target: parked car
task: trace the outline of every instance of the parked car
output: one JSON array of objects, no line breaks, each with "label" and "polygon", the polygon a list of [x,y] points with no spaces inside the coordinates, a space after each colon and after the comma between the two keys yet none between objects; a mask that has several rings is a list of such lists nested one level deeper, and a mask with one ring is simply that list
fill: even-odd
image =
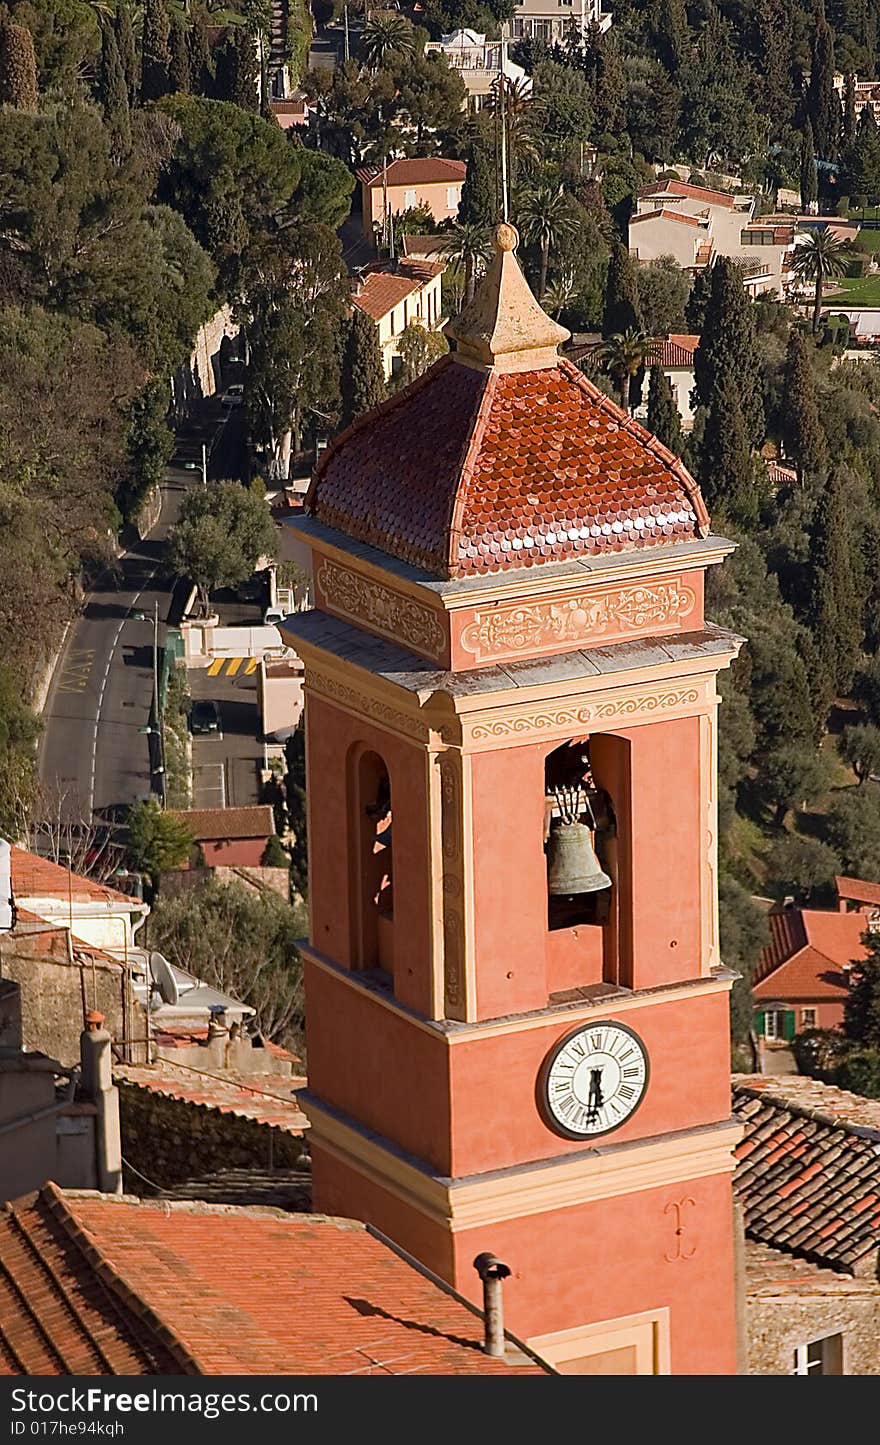
[{"label": "parked car", "polygon": [[195,700],[192,704],[189,717],[190,730],[194,735],[219,734],[221,730],[220,708],[217,702],[212,700]]},{"label": "parked car", "polygon": [[237,407],[243,405],[244,395],[244,387],[243,383],[234,383],[225,390],[221,396],[221,405],[228,408]]}]

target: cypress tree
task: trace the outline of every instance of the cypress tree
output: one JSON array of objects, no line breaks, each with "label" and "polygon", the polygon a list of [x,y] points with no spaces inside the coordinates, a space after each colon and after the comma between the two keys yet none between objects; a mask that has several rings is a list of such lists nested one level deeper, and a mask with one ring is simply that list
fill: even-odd
[{"label": "cypress tree", "polygon": [[255,112],[259,110],[259,68],[257,51],[253,35],[241,28],[235,38],[234,47],[235,52],[234,67],[233,93],[230,98],[243,109]]},{"label": "cypress tree", "polygon": [[133,105],[137,99],[139,91],[137,57],[132,22],[131,7],[127,0],[118,0],[114,20],[114,35],[128,93],[129,106]]},{"label": "cypress tree", "polygon": [[170,55],[169,82],[172,93],[190,94],[192,90],[192,73],[188,29],[185,17],[179,13],[175,13],[171,19],[170,38]]},{"label": "cypress tree", "polygon": [[835,63],[833,34],[822,11],[817,11],[813,36],[810,78],[806,99],[807,111],[812,123],[818,156],[826,160],[834,160],[837,154],[840,125],[840,105],[834,86]]},{"label": "cypress tree", "polygon": [[468,148],[466,177],[462,189],[457,216],[459,223],[492,227],[498,217],[498,206],[495,167],[492,151],[484,135],[477,132]]},{"label": "cypress tree", "polygon": [[191,11],[191,21],[187,37],[190,60],[191,89],[194,94],[205,96],[212,96],[214,86],[214,70],[208,34],[208,17],[203,7],[199,6]]},{"label": "cypress tree", "polygon": [[375,324],[359,307],[354,305],[345,342],[341,376],[342,407],[341,426],[347,426],[358,417],[377,406],[387,395],[382,356]]},{"label": "cypress tree", "polygon": [[855,94],[855,81],[853,73],[848,71],[845,76],[844,85],[844,99],[842,129],[843,144],[850,145],[854,139],[856,127]]},{"label": "cypress tree", "polygon": [[643,331],[643,323],[635,264],[626,246],[618,241],[611,249],[605,289],[602,331],[604,338],[624,333],[628,330]]},{"label": "cypress tree", "polygon": [[687,324],[691,333],[698,335],[702,333],[711,284],[711,272],[709,268],[704,268],[695,274],[693,284],[685,308],[685,315]]},{"label": "cypress tree", "polygon": [[700,459],[699,480],[708,505],[722,513],[724,518],[747,528],[754,527],[758,513],[758,499],[747,432],[737,388],[731,379],[727,377],[717,389],[706,415],[703,436],[699,452]]},{"label": "cypress tree", "polygon": [[851,687],[859,659],[863,630],[858,588],[861,565],[855,549],[846,494],[846,475],[842,468],[835,468],[830,475],[816,510],[812,534],[811,555],[813,566],[811,622],[815,655],[814,695],[820,705],[827,706],[835,695],[845,695]]},{"label": "cypress tree", "polygon": [[170,24],[165,0],[145,0],[142,41],[141,92],[142,102],[159,98],[169,92],[169,75],[171,60],[170,43]]},{"label": "cypress tree", "polygon": [[670,381],[659,365],[654,365],[650,368],[646,427],[671,451],[680,456],[682,442],[681,420]]},{"label": "cypress tree", "polygon": [[102,32],[102,44],[100,82],[100,99],[106,123],[113,137],[113,149],[118,158],[127,153],[130,147],[131,138],[130,112],[128,91],[114,31],[106,24]]},{"label": "cypress tree", "polygon": [[20,110],[33,112],[37,110],[38,96],[36,62],[32,35],[28,27],[6,20],[0,26],[0,104],[7,104]]},{"label": "cypress tree", "polygon": [[658,57],[671,75],[676,76],[681,69],[687,53],[688,45],[688,25],[684,0],[661,0],[655,35],[655,44]]},{"label": "cypress tree", "polygon": [[818,183],[816,162],[814,150],[814,140],[811,122],[807,117],[801,134],[800,155],[800,189],[802,210],[807,212],[816,201],[818,194]]},{"label": "cypress tree", "polygon": [[826,460],[827,450],[824,433],[820,423],[809,344],[800,329],[792,328],[789,337],[785,373],[785,383],[782,407],[782,428],[787,452],[795,462],[799,482],[803,483],[805,477],[818,471]]},{"label": "cypress tree", "polygon": [[711,267],[708,297],[700,341],[694,356],[695,388],[697,403],[710,410],[718,390],[729,383],[736,392],[749,446],[759,446],[764,434],[764,415],[760,368],[753,308],[744,288],[740,269],[736,262],[720,256]]}]

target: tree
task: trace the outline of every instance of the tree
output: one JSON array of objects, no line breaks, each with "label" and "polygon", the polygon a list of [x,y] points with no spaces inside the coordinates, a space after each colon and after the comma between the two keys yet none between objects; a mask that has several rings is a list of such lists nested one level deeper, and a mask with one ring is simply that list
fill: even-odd
[{"label": "tree", "polygon": [[866,713],[871,723],[880,726],[880,654],[870,659],[857,676],[854,688],[854,696]]},{"label": "tree", "polygon": [[754,902],[744,887],[725,870],[719,880],[720,941],[723,957],[741,976],[734,984],[731,997],[731,1037],[738,1042],[746,1039],[753,1028],[753,1010],[751,992],[751,979],[762,948],[769,940],[769,930],[766,916]]},{"label": "tree", "polygon": [[723,390],[726,394],[725,409],[738,403],[748,447],[757,446],[763,438],[764,418],[760,368],[753,307],[743,285],[741,269],[734,260],[720,256],[711,267],[708,296],[700,339],[694,355],[695,393],[698,404],[709,409]]},{"label": "tree", "polygon": [[237,882],[226,884],[211,881],[176,897],[160,898],[149,918],[150,942],[159,948],[173,963],[254,1008],[259,1031],[270,1040],[296,1047],[301,1043],[303,1008],[301,965],[295,942],[308,928],[303,909],[287,903],[271,890],[254,891]]},{"label": "tree", "polygon": [[117,0],[114,22],[114,35],[128,93],[129,106],[133,105],[139,93],[137,58],[132,21],[131,5],[128,0]]},{"label": "tree", "polygon": [[817,668],[816,693],[821,704],[827,704],[835,694],[844,696],[852,684],[858,660],[863,634],[853,522],[847,500],[847,473],[838,466],[832,472],[817,506],[812,534],[811,557],[812,563],[811,620]]},{"label": "tree", "polygon": [[218,99],[235,104],[248,111],[255,112],[259,111],[259,76],[254,37],[242,29],[228,35],[218,53],[216,68],[216,94]]},{"label": "tree", "polygon": [[874,933],[866,933],[865,937],[868,953],[867,957],[854,963],[850,979],[850,985],[844,1007],[844,1032],[848,1039],[868,1049],[880,1050],[880,943]]},{"label": "tree", "polygon": [[427,370],[441,356],[445,354],[448,348],[442,333],[429,330],[417,322],[411,322],[400,335],[398,349],[402,365],[400,371],[394,379],[396,385],[403,386],[408,385]]},{"label": "tree", "polygon": [[815,153],[815,145],[812,126],[808,117],[801,132],[800,153],[800,190],[802,211],[808,212],[814,207],[818,196],[818,176]]},{"label": "tree", "polygon": [[141,387],[127,409],[126,451],[128,464],[117,497],[120,510],[125,521],[135,521],[142,503],[146,496],[164,480],[167,467],[174,450],[174,435],[167,422],[168,404],[167,383],[164,378],[149,381]]},{"label": "tree", "polygon": [[854,250],[850,242],[841,240],[830,228],[815,228],[799,239],[794,249],[791,265],[792,274],[799,280],[814,284],[814,302],[812,318],[812,329],[814,334],[818,332],[824,289],[827,282],[844,275]]},{"label": "tree", "polygon": [[354,178],[346,166],[338,159],[325,153],[303,148],[298,155],[301,171],[293,203],[298,221],[319,223],[337,231],[350,213]]},{"label": "tree", "polygon": [[786,359],[781,421],[787,454],[794,460],[799,483],[818,472],[828,457],[824,432],[820,422],[809,346],[801,331],[792,327],[789,337]]},{"label": "tree", "polygon": [[758,780],[761,796],[776,806],[774,822],[777,827],[782,827],[789,812],[793,809],[814,802],[826,792],[829,784],[829,768],[827,756],[815,749],[798,744],[788,744],[777,749],[762,760],[758,772]]},{"label": "tree", "polygon": [[343,356],[341,380],[342,408],[340,426],[347,427],[358,417],[376,407],[387,395],[382,355],[375,323],[356,304],[352,309]]},{"label": "tree", "polygon": [[807,902],[815,891],[829,886],[840,871],[840,860],[834,850],[825,843],[815,838],[789,833],[780,838],[773,844],[767,859],[769,877],[784,896],[790,894]]},{"label": "tree", "polygon": [[691,289],[691,278],[677,263],[672,256],[663,256],[637,268],[636,275],[639,306],[643,321],[643,329],[654,338],[686,331],[686,311]]},{"label": "tree", "polygon": [[842,735],[840,749],[842,758],[851,766],[857,778],[860,787],[880,772],[880,728],[872,724],[846,727]]},{"label": "tree", "polygon": [[118,155],[125,155],[131,146],[131,129],[128,90],[114,33],[108,25],[102,29],[102,47],[100,81],[100,98],[106,124],[114,137],[114,149]]},{"label": "tree", "polygon": [[195,840],[192,831],[186,823],[171,813],[163,811],[155,799],[133,805],[130,809],[127,818],[128,842],[128,855],[134,869],[143,872],[149,879],[154,894],[158,890],[162,873],[180,866],[188,859]]},{"label": "tree", "polygon": [[414,28],[403,16],[394,12],[379,12],[373,14],[365,23],[361,38],[361,53],[368,66],[375,70],[385,67],[390,59],[405,55],[412,54],[415,49]]},{"label": "tree", "polygon": [[880,878],[880,792],[873,787],[863,789],[853,788],[845,790],[837,796],[827,815],[827,840],[840,856],[843,868],[848,875],[869,879]]},{"label": "tree", "polygon": [[192,58],[189,42],[189,27],[183,15],[175,12],[171,19],[170,40],[169,90],[173,93],[189,93],[193,90],[192,77]]},{"label": "tree", "polygon": [[237,586],[253,574],[261,558],[274,558],[277,550],[277,533],[264,499],[235,483],[220,481],[187,493],[182,504],[180,518],[169,531],[167,550],[169,564],[175,575],[188,578],[198,589],[205,614],[209,611],[210,590],[219,586]]},{"label": "tree", "polygon": [[617,391],[620,406],[625,410],[629,410],[631,399],[630,391],[633,381],[644,369],[645,363],[652,341],[645,333],[630,329],[621,334],[612,335],[596,348],[595,355],[612,381]]},{"label": "tree", "polygon": [[818,153],[823,159],[832,161],[836,158],[840,123],[840,105],[834,83],[835,67],[833,34],[823,12],[817,11],[813,36],[810,76],[806,99],[806,107],[812,126]]},{"label": "tree", "polygon": [[640,332],[644,329],[639,290],[635,264],[626,247],[618,241],[613,245],[610,256],[606,282],[602,328],[603,336],[610,337],[631,330]]},{"label": "tree", "polygon": [[35,112],[38,105],[37,72],[33,38],[29,29],[10,20],[0,22],[0,104],[12,105],[21,110]]},{"label": "tree", "polygon": [[750,447],[738,389],[732,377],[726,377],[715,391],[705,416],[703,433],[699,448],[699,481],[708,505],[721,511],[727,520],[748,528],[752,527],[757,519],[758,499]]},{"label": "tree", "polygon": [[689,37],[687,17],[684,0],[661,0],[654,35],[654,43],[659,58],[671,75],[677,75],[685,60],[689,46]]},{"label": "tree", "polygon": [[169,75],[171,62],[170,39],[170,24],[165,0],[145,0],[143,22],[140,95],[143,102],[158,99],[169,92]]},{"label": "tree", "polygon": [[465,86],[458,71],[450,67],[443,55],[413,53],[392,57],[391,72],[398,96],[401,123],[415,128],[415,142],[419,156],[438,146],[441,136],[453,135],[461,128],[466,97]]},{"label": "tree", "polygon": [[459,224],[477,226],[487,228],[494,224],[498,213],[496,182],[496,169],[493,149],[485,131],[477,128],[467,150],[467,171],[461,194],[457,217]]},{"label": "tree", "polygon": [[849,146],[854,139],[856,130],[856,102],[855,79],[853,72],[849,71],[844,76],[844,99],[842,125],[842,140],[845,146]]},{"label": "tree", "polygon": [[650,370],[646,426],[671,451],[680,456],[682,441],[681,419],[670,382],[660,366],[655,363]]},{"label": "tree", "polygon": [[204,8],[200,6],[191,10],[189,28],[187,32],[187,44],[189,55],[190,92],[197,95],[208,96],[212,93],[214,82],[214,62],[210,44],[208,29],[208,16]]},{"label": "tree", "polygon": [[456,222],[443,246],[443,257],[464,270],[464,305],[469,304],[474,295],[476,280],[490,260],[492,252],[491,232],[487,226],[477,224]]},{"label": "tree", "polygon": [[546,289],[550,250],[564,235],[571,235],[576,229],[577,222],[572,213],[568,198],[561,186],[543,185],[524,194],[519,207],[519,221],[524,240],[538,246],[540,250],[540,266],[537,293],[537,300],[541,300]]}]

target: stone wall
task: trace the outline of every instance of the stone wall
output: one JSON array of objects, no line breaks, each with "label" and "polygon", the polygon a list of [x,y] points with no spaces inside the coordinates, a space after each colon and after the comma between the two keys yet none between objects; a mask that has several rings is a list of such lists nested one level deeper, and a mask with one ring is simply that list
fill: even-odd
[{"label": "stone wall", "polygon": [[845,1276],[832,1276],[833,1283],[827,1283],[828,1270],[819,1272],[825,1279],[815,1292],[782,1289],[775,1297],[765,1292],[748,1298],[747,1311],[749,1347],[749,1375],[789,1375],[793,1373],[795,1349],[800,1345],[837,1334],[843,1334],[843,1372],[848,1375],[880,1375],[880,1287],[871,1281],[854,1280]]},{"label": "stone wall", "polygon": [[[59,931],[50,934],[8,936],[0,942],[0,975],[18,983],[21,991],[22,1041],[24,1049],[43,1052],[66,1066],[78,1064],[80,1055],[80,1036],[87,1010],[97,1009],[104,1015],[106,1027],[119,1046],[131,1034],[142,1040],[144,1036],[143,1012],[138,1003],[129,998],[123,968],[115,963],[86,960],[83,964],[69,959],[65,932]],[[132,1061],[138,1061],[136,1049]]]},{"label": "stone wall", "polygon": [[[125,1162],[163,1189],[195,1176],[238,1168],[295,1169],[306,1152],[303,1140],[281,1129],[217,1109],[169,1097],[134,1084],[119,1081],[122,1147]],[[132,1194],[150,1194],[154,1191],[129,1168],[124,1168],[124,1189]]]}]

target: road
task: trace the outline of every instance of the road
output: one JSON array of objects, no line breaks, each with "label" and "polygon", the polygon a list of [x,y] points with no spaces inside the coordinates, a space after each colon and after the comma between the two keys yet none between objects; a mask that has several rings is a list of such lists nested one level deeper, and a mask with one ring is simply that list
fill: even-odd
[{"label": "road", "polygon": [[[230,475],[230,457],[240,445],[238,417],[224,427],[225,415],[216,398],[203,402],[196,417],[178,433],[176,452],[163,485],[161,513],[153,529],[121,557],[117,572],[104,574],[88,597],[82,613],[73,624],[55,670],[44,712],[39,758],[40,777],[50,791],[63,788],[70,805],[113,821],[120,818],[130,804],[151,794],[150,737],[140,732],[149,722],[153,684],[152,655],[154,606],[158,604],[160,648],[172,600],[173,580],[164,573],[162,561],[166,533],[177,517],[185,489],[199,483],[199,471],[185,467],[200,460],[202,443],[213,446],[210,475]],[[141,612],[147,620],[138,622],[131,614]]]}]

